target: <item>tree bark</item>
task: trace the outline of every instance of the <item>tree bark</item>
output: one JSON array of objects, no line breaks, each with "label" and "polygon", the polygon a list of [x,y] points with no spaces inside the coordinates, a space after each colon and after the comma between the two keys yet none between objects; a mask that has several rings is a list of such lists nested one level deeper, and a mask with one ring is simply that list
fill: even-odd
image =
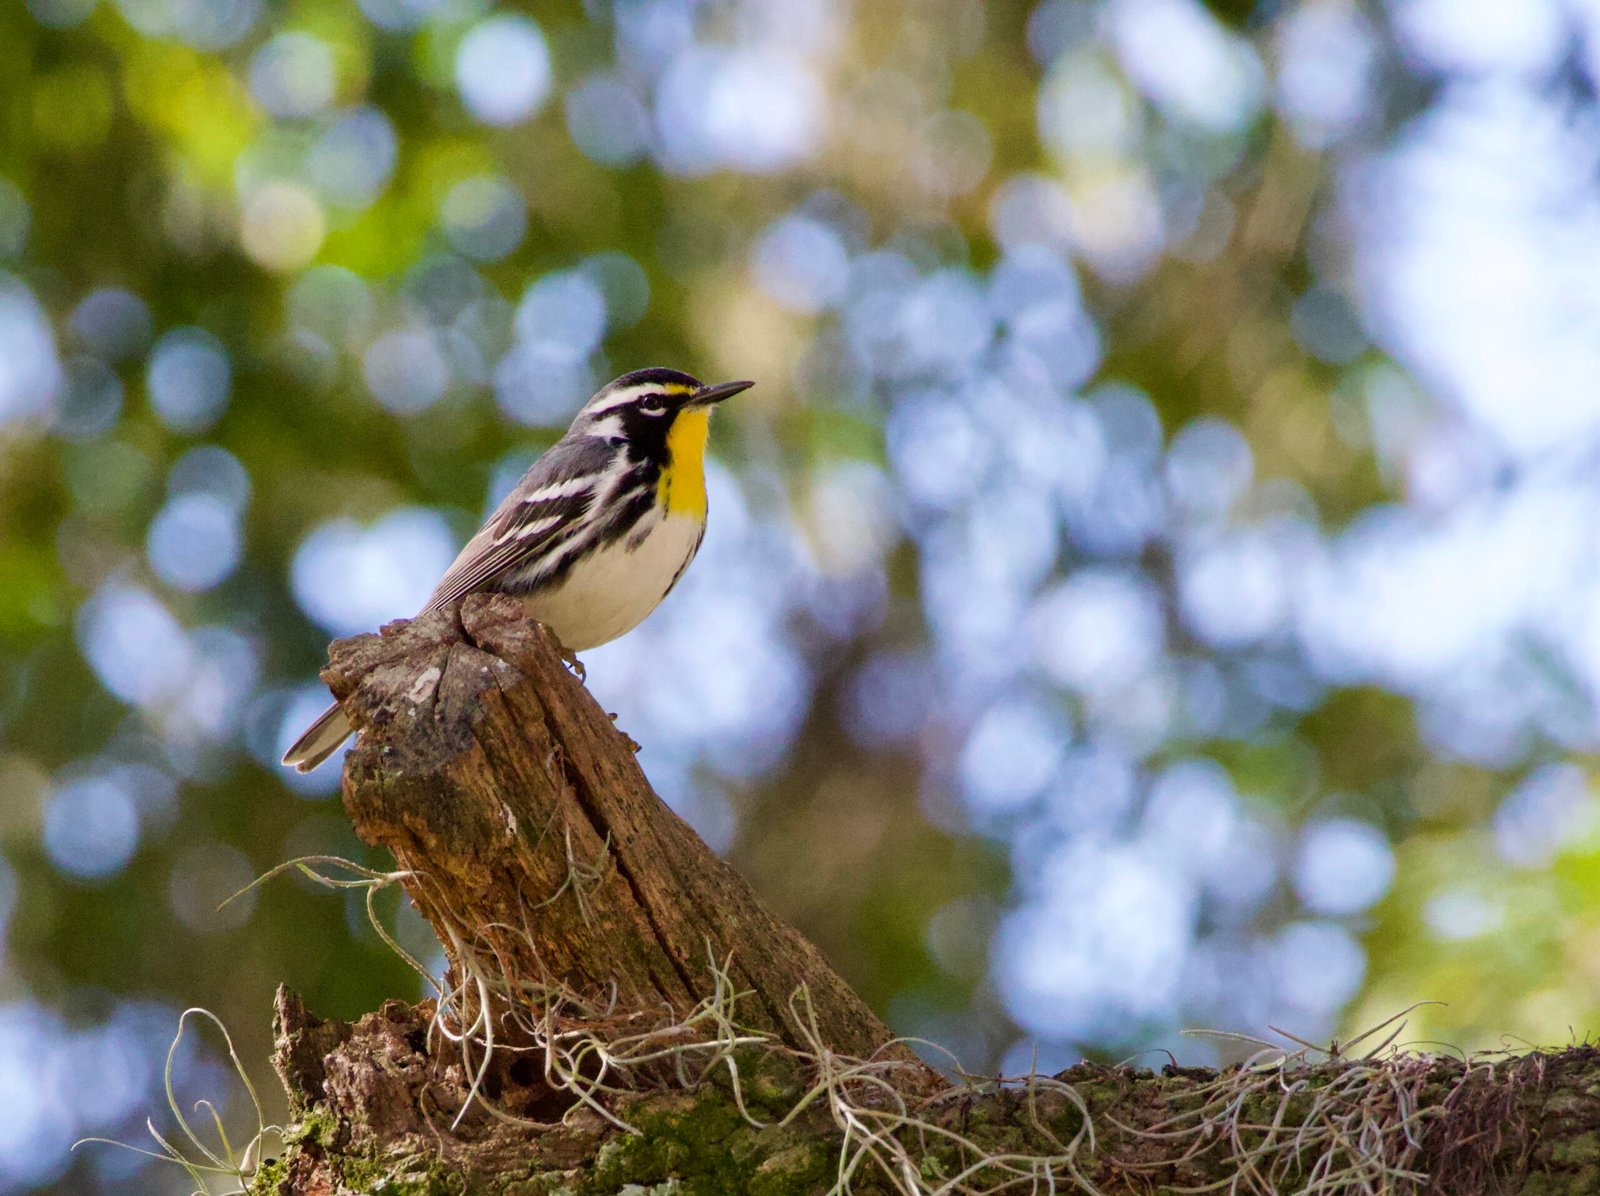
[{"label": "tree bark", "polygon": [[[562,994],[575,1006],[626,1015],[655,1010],[680,1019],[713,992],[716,968],[745,997],[738,1003],[742,1023],[796,1047],[821,1045],[856,1056],[891,1050],[889,1032],[807,940],[772,916],[745,882],[654,794],[635,759],[636,744],[623,735],[564,664],[555,639],[507,596],[474,595],[453,609],[334,643],[324,677],[360,735],[344,766],[344,803],[360,838],[392,851],[411,899],[438,933],[458,983],[492,970],[505,994]],[[810,1001],[803,1012],[794,999],[803,988]]]},{"label": "tree bark", "polygon": [[506,597],[473,596],[458,608],[334,644],[324,676],[360,734],[344,772],[344,803],[362,839],[393,851],[401,884],[438,933],[449,960],[444,1007],[393,1003],[353,1024],[316,1019],[286,990],[277,999],[275,1064],[291,1101],[284,1153],[253,1176],[255,1196],[332,1196],[346,1193],[619,1196],[623,1194],[1030,1191],[1115,1193],[1187,1190],[1449,1194],[1600,1192],[1600,1051],[1588,1048],[1488,1062],[1410,1056],[1308,1065],[1304,1059],[1219,1072],[1084,1067],[1019,1086],[945,1084],[898,1042],[806,940],[771,916],[746,884],[655,796],[634,759],[635,749],[564,666],[554,640]]},{"label": "tree bark", "polygon": [[[1578,1194],[1600,1192],[1600,1051],[1588,1046],[1494,1061],[1404,1055],[1381,1062],[1337,1061],[1276,1071],[1169,1069],[1159,1073],[1083,1064],[1036,1088],[959,1085],[908,1105],[911,1118],[892,1133],[896,1147],[867,1140],[883,1104],[867,1086],[840,1086],[857,1103],[851,1115],[809,1090],[814,1070],[777,1050],[747,1056],[737,1102],[724,1070],[696,1086],[624,1094],[608,1105],[625,1130],[588,1108],[554,1105],[536,1069],[498,1066],[487,1088],[502,1116],[468,1102],[469,1078],[453,1052],[434,1053],[427,1046],[432,1007],[391,1002],[354,1024],[319,1020],[281,989],[276,1014],[276,1064],[291,1098],[290,1148],[255,1178],[253,1196],[331,1196],[335,1193],[492,1193],[498,1196],[756,1196],[831,1192],[847,1172],[850,1192],[904,1194],[994,1190],[1120,1194],[1211,1190],[1256,1193]],[[509,1123],[507,1114],[549,1123],[539,1128]]]}]

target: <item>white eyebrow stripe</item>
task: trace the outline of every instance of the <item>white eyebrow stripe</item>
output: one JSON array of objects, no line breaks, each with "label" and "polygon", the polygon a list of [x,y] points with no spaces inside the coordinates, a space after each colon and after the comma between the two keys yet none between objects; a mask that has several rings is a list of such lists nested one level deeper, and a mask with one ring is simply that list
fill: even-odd
[{"label": "white eyebrow stripe", "polygon": [[635,402],[647,395],[663,394],[673,398],[692,394],[692,388],[681,383],[643,382],[615,391],[601,399],[594,399],[582,409],[581,415],[591,418]]},{"label": "white eyebrow stripe", "polygon": [[583,414],[587,416],[596,416],[633,402],[645,394],[661,389],[651,384],[638,384],[610,394],[603,401],[595,400],[584,408]]}]

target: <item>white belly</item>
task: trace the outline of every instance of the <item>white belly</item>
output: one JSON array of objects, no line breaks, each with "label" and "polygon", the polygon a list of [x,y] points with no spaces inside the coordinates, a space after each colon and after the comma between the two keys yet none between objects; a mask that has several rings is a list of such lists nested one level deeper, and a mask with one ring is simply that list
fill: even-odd
[{"label": "white belly", "polygon": [[659,605],[698,548],[704,524],[693,515],[671,515],[659,520],[637,546],[630,548],[627,536],[585,558],[554,588],[523,597],[529,615],[551,628],[570,652],[584,650],[608,642],[634,628]]}]

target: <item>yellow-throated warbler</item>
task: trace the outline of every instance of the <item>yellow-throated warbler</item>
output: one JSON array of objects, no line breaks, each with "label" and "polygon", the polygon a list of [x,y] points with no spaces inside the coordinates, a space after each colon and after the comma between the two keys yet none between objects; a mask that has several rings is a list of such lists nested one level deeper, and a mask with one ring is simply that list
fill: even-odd
[{"label": "yellow-throated warbler", "polygon": [[[477,591],[519,595],[529,615],[550,628],[570,653],[603,644],[633,629],[666,597],[695,555],[703,537],[707,512],[703,459],[711,406],[753,385],[748,380],[705,386],[685,372],[651,367],[624,375],[604,387],[580,410],[564,437],[538,458],[452,563],[421,613],[426,614]],[[332,754],[352,731],[337,703],[324,712],[283,756],[283,763],[308,772]]]}]

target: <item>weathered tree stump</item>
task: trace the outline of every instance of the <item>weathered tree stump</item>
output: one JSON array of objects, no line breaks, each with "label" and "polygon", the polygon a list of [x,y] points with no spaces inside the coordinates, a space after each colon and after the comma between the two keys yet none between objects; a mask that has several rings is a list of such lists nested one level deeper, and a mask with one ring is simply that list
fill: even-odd
[{"label": "weathered tree stump", "polygon": [[[1600,1051],[1584,1046],[1556,1054],[1467,1060],[1416,1055],[1312,1061],[1306,1053],[1221,1072],[1172,1068],[1156,1073],[1085,1065],[1019,1086],[935,1083],[802,937],[770,916],[745,883],[654,795],[634,759],[634,748],[563,665],[554,641],[508,599],[474,596],[459,608],[334,644],[325,677],[361,735],[345,766],[344,800],[360,836],[393,852],[413,901],[440,934],[458,982],[492,973],[493,985],[460,986],[444,1019],[433,1002],[392,1003],[352,1024],[319,1019],[280,990],[274,1060],[291,1102],[284,1152],[250,1177],[252,1196],[321,1196],[389,1192],[604,1196],[857,1192],[1074,1191],[1090,1196],[1184,1190],[1546,1194],[1600,1191]],[[613,1026],[663,1026],[692,1013],[721,984],[746,992],[733,1016],[764,1035],[758,1045],[671,1038],[696,1065],[645,1082],[604,1085],[581,1065],[555,1074],[519,1006],[597,1011],[594,1044]],[[527,1033],[489,1052],[484,1027],[504,1022]]]},{"label": "weathered tree stump", "polygon": [[[392,852],[418,909],[437,931],[457,977],[490,960],[497,974],[529,993],[546,990],[626,1013],[650,1009],[681,1017],[714,991],[713,962],[744,996],[736,1008],[740,1022],[791,1045],[867,1057],[887,1047],[891,1034],[805,938],[770,914],[746,883],[655,795],[635,759],[636,750],[563,663],[556,640],[505,596],[474,595],[459,607],[334,643],[324,677],[360,734],[344,768],[344,803],[360,838]],[[803,988],[809,999],[804,1012],[792,1000]]]}]

